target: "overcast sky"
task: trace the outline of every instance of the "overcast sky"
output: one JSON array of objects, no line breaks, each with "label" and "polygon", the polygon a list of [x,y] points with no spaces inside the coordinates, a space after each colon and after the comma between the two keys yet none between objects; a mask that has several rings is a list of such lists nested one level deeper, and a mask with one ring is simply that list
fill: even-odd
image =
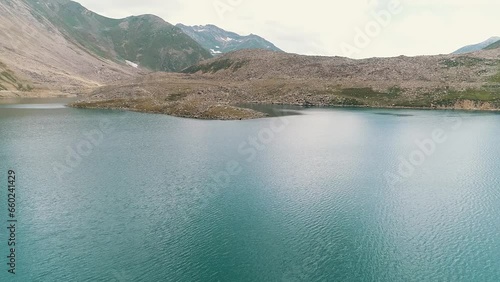
[{"label": "overcast sky", "polygon": [[358,58],[409,55],[407,56],[450,53],[462,46],[483,41],[492,36],[500,35],[500,18],[498,14],[500,7],[500,1],[490,0],[465,1],[461,0],[311,0],[304,1],[276,0],[106,0],[76,0],[87,8],[108,17],[119,18],[147,13],[156,15],[173,24],[180,23],[192,25],[214,24],[224,29],[246,35],[253,33],[262,36],[287,52],[312,55],[334,55]]}]

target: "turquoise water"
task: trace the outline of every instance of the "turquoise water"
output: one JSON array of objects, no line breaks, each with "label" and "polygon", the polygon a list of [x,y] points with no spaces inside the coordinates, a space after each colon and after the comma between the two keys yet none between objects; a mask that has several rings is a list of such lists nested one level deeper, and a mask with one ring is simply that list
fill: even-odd
[{"label": "turquoise water", "polygon": [[[467,113],[440,111],[322,109],[300,110],[300,115],[248,121],[204,121],[126,112],[70,109],[56,103],[48,104],[38,103],[33,106],[0,105],[0,281],[500,281],[500,115],[489,113]],[[16,276],[7,273],[7,172],[15,169],[17,187]]]}]

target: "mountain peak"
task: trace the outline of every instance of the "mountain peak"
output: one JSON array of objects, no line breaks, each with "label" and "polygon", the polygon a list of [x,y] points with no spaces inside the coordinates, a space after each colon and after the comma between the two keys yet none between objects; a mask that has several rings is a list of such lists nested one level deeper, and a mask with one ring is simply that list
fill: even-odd
[{"label": "mountain peak", "polygon": [[239,50],[250,49],[260,49],[278,51],[282,51],[272,43],[259,36],[252,34],[245,36],[240,35],[234,32],[227,31],[212,24],[202,25],[188,26],[181,24],[176,25],[185,33],[201,45],[212,53],[212,55],[218,55]]}]

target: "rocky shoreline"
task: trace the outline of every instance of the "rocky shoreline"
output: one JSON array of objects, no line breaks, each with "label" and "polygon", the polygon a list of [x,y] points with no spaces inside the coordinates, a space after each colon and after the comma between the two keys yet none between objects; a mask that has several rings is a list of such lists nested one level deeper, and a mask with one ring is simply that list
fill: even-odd
[{"label": "rocky shoreline", "polygon": [[50,90],[44,90],[42,91],[38,90],[34,90],[29,92],[21,91],[0,91],[0,99],[6,99],[19,98],[23,99],[28,98],[41,98],[39,99],[48,98],[74,98],[78,97],[76,94]]},{"label": "rocky shoreline", "polygon": [[69,104],[70,107],[82,109],[102,109],[119,110],[157,114],[164,114],[178,117],[211,120],[242,120],[262,118],[267,117],[267,114],[250,109],[224,104],[197,106],[198,107],[170,106],[166,105],[162,106],[151,106],[157,103],[152,100],[139,99],[141,100],[113,100],[91,101],[79,101]]},{"label": "rocky shoreline", "polygon": [[[268,114],[252,109],[230,105],[216,105],[209,107],[207,111],[199,111],[191,112],[187,111],[181,112],[172,112],[168,110],[152,110],[134,106],[127,106],[125,101],[114,101],[105,100],[101,101],[78,101],[71,104],[69,106],[82,109],[101,109],[120,110],[147,113],[156,114],[165,114],[177,117],[210,120],[242,120],[255,119],[269,117]],[[256,105],[268,105],[291,106],[312,107],[325,108],[329,107],[334,108],[354,108],[377,109],[382,109],[395,110],[399,109],[416,110],[448,110],[471,111],[496,112],[500,112],[500,108],[485,108],[481,106],[463,107],[414,107],[392,106],[342,105],[306,104],[273,104],[253,103]],[[468,103],[473,101],[465,101]]]},{"label": "rocky shoreline", "polygon": [[377,58],[358,60],[336,57],[317,57],[258,50],[240,51],[202,62],[186,69],[181,73],[153,73],[135,79],[98,88],[73,106],[83,108],[115,108],[185,117],[209,119],[245,119],[262,117],[261,113],[240,108],[240,104],[279,104],[283,105],[353,107],[405,109],[443,109],[496,111],[500,109],[500,49],[463,55],[446,55],[413,57]]}]

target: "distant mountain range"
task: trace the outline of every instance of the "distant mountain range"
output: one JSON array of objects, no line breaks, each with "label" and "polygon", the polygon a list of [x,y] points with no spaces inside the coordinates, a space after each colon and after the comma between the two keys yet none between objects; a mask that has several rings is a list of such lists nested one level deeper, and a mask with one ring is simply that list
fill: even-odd
[{"label": "distant mountain range", "polygon": [[211,58],[210,53],[203,48],[178,28],[153,15],[134,16],[121,19],[115,19],[107,18],[88,10],[78,3],[67,0],[27,0],[38,17],[45,17],[61,31],[65,33],[69,40],[74,42],[95,54],[101,57],[115,61],[130,61],[152,70],[171,71],[177,71],[204,59]]},{"label": "distant mountain range", "polygon": [[[175,26],[154,15],[133,16],[121,19],[107,18],[91,11],[76,2],[68,0],[0,0],[0,91],[28,91],[33,87],[37,89],[58,89],[62,91],[79,93],[85,89],[136,76],[139,73],[154,71],[178,72],[185,68],[218,54],[240,49],[255,48],[278,50],[273,44],[257,36],[242,36],[211,26],[206,27],[209,33],[190,32],[187,26]],[[219,37],[225,39],[226,43],[217,41]]]},{"label": "distant mountain range", "polygon": [[477,44],[470,45],[463,47],[452,53],[453,54],[464,54],[482,50],[494,49],[500,47],[500,37],[492,37],[488,39],[487,40]]},{"label": "distant mountain range", "polygon": [[210,51],[212,55],[216,56],[221,54],[246,49],[260,49],[276,51],[282,51],[272,43],[259,36],[255,35],[242,36],[233,32],[227,31],[214,25],[194,26],[188,26],[181,24],[177,24],[177,26],[193,39],[206,49]]}]

